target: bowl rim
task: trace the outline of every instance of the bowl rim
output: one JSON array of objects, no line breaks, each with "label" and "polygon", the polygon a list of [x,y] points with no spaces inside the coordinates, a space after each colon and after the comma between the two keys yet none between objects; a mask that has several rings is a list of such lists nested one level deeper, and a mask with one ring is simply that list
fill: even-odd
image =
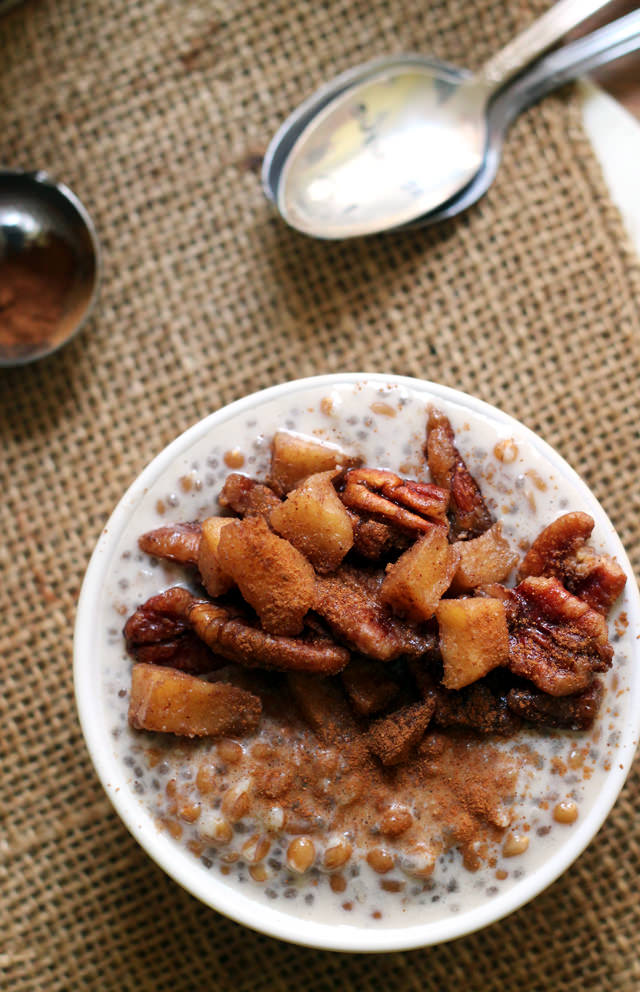
[{"label": "bowl rim", "polygon": [[243,892],[204,871],[198,862],[155,826],[151,813],[145,810],[127,784],[125,772],[101,730],[100,694],[94,692],[97,666],[93,649],[96,613],[103,580],[122,529],[155,480],[178,456],[218,425],[275,398],[310,388],[367,382],[403,387],[457,404],[515,431],[547,459],[555,470],[580,490],[586,508],[607,534],[607,549],[614,553],[628,577],[626,610],[630,629],[640,628],[640,595],[628,557],[610,520],[585,482],[553,448],[530,429],[500,409],[462,391],[427,380],[391,374],[361,372],[328,374],[287,381],[248,395],[216,410],[183,432],[156,455],[125,492],[102,531],[88,565],[78,603],[74,634],[74,686],[78,715],[89,754],[102,785],[121,820],[149,856],[176,882],[211,908],[260,933],[305,946],[334,951],[373,952],[408,950],[446,942],[488,926],[528,903],[550,885],[575,861],[595,836],[614,805],[630,769],[640,732],[640,674],[630,680],[627,713],[637,715],[623,724],[611,769],[593,806],[558,849],[540,867],[505,892],[477,906],[439,920],[402,927],[376,928],[343,924],[327,924],[293,916],[245,896]]}]

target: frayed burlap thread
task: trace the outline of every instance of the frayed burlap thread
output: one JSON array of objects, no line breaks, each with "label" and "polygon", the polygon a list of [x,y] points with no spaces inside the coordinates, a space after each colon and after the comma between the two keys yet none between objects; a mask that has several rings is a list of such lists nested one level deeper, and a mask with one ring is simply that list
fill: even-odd
[{"label": "frayed burlap thread", "polygon": [[268,140],[285,115],[321,81],[350,65],[385,52],[422,50],[473,68],[544,9],[544,2],[508,4],[492,0],[306,0],[175,2],[164,0],[31,0],[0,19],[0,161],[21,168],[48,168],[76,190],[95,218],[105,253],[100,308],[83,332],[59,354],[34,366],[0,372],[2,688],[0,707],[3,813],[0,842],[0,987],[14,992],[235,990],[242,992],[425,990],[627,992],[640,988],[638,876],[640,857],[638,765],[597,840],[565,875],[530,905],[482,932],[439,947],[378,958],[314,952],[255,935],[197,903],[153,865],[112,812],[88,760],[74,709],[71,668],[72,626],[83,571],[101,527],[127,485],[169,440],[202,416],[246,392],[303,375],[342,370],[389,371],[433,379],[478,395],[518,417],[555,445],[595,490],[624,540],[636,568],[640,565],[639,445],[640,271],[582,128],[579,94],[568,90],[527,113],[512,129],[497,182],[482,203],[454,222],[432,229],[341,244],[316,243],[287,229],[268,207],[260,190],[259,165]]}]

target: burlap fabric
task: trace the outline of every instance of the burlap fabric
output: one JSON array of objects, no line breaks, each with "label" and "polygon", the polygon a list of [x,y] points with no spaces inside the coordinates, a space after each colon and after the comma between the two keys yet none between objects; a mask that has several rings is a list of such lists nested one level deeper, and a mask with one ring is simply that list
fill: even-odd
[{"label": "burlap fabric", "polygon": [[0,161],[20,167],[47,167],[71,185],[91,209],[103,241],[105,268],[100,310],[74,343],[46,362],[1,373],[2,503],[2,690],[0,697],[2,784],[0,987],[10,990],[324,990],[633,990],[640,988],[638,878],[640,846],[638,767],[597,840],[566,875],[530,905],[485,931],[437,948],[373,958],[309,951],[253,934],[200,905],[153,865],[114,815],[90,765],[77,722],[72,692],[72,627],[79,586],[96,537],[123,490],[167,441],[216,407],[255,389],[298,376],[336,370],[392,371],[438,380],[490,400],[536,429],[580,471],[609,511],[635,563],[640,566],[639,460],[640,272],[581,126],[578,95],[567,91],[525,115],[513,130],[497,182],[481,206],[442,228],[342,244],[319,244],[289,231],[268,209],[257,176],[266,142],[287,112],[322,80],[358,61],[385,52],[421,49],[475,67],[546,5],[489,0],[302,0],[179,2],[164,0],[45,0],[19,6],[0,22]]}]

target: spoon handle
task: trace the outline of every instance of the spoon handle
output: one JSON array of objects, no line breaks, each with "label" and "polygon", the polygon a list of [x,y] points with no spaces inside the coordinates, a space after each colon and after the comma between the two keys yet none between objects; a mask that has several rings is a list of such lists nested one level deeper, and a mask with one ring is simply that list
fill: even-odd
[{"label": "spoon handle", "polygon": [[504,131],[519,113],[562,85],[578,78],[609,62],[640,49],[640,8],[599,29],[551,53],[531,68],[495,99],[502,104],[501,126]]},{"label": "spoon handle", "polygon": [[606,4],[610,0],[560,0],[542,16],[517,36],[483,66],[476,75],[476,80],[484,83],[490,94],[498,90],[512,77],[521,71],[571,30]]},{"label": "spoon handle", "polygon": [[423,226],[433,224],[456,216],[478,201],[488,190],[496,176],[501,158],[502,145],[508,129],[519,114],[557,88],[609,62],[640,49],[640,10],[636,10],[614,22],[545,56],[497,94],[489,105],[489,134],[485,159],[480,171],[462,192],[440,208],[431,212],[410,226]]}]

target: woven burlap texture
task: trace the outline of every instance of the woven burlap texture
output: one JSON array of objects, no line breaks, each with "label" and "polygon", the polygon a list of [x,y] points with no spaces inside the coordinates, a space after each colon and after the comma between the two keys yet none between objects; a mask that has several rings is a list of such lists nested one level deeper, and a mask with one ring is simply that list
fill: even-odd
[{"label": "woven burlap texture", "polygon": [[120,494],[165,443],[202,416],[249,391],[303,375],[342,370],[392,371],[437,380],[495,403],[539,432],[581,472],[611,515],[637,567],[640,563],[639,449],[640,271],[582,128],[579,95],[573,90],[548,99],[521,119],[512,131],[497,182],[483,202],[465,216],[436,229],[340,244],[317,243],[288,230],[269,208],[260,190],[259,160],[278,123],[315,85],[350,65],[385,52],[422,50],[473,68],[540,12],[545,2],[502,3],[497,0],[210,0],[32,0],[0,20],[0,161],[21,168],[46,167],[74,188],[92,212],[105,250],[100,309],[77,339],[46,362],[0,373],[2,520],[0,603],[2,608],[0,986],[12,992],[70,990],[296,990],[543,990],[623,992],[639,989],[637,876],[640,859],[638,766],[597,840],[565,875],[531,904],[487,930],[440,947],[373,958],[310,951],[254,934],[204,907],[167,878],[134,842],[112,810],[90,765],[75,712],[72,682],[72,628],[78,591],[95,540]]}]

